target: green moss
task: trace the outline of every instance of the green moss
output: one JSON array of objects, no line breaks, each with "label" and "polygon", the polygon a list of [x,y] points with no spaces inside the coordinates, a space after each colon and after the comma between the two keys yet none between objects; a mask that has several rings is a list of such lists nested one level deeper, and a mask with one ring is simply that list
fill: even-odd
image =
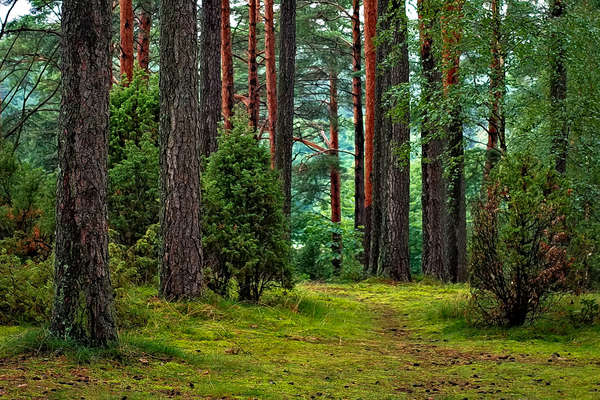
[{"label": "green moss", "polygon": [[266,294],[261,305],[243,304],[210,296],[202,301],[171,304],[158,299],[153,288],[132,288],[128,294],[135,315],[144,315],[145,324],[121,331],[121,344],[115,348],[99,351],[49,339],[39,329],[0,327],[0,355],[4,382],[12,382],[0,389],[10,397],[77,398],[117,398],[140,399],[174,397],[189,398],[257,398],[264,399],[333,398],[363,399],[420,398],[460,399],[499,398],[597,398],[600,391],[600,347],[600,327],[596,325],[578,328],[568,323],[567,313],[573,299],[564,299],[554,314],[549,314],[536,325],[512,330],[474,328],[468,324],[464,315],[466,287],[422,283],[394,286],[374,279],[362,284],[303,284],[291,293],[271,292]]}]

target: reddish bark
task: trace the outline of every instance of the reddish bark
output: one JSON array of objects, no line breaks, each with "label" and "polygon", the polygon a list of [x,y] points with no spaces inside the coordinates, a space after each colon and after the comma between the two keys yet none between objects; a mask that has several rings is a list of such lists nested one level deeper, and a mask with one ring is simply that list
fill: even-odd
[{"label": "reddish bark", "polygon": [[362,103],[361,55],[361,46],[360,9],[360,0],[353,0],[352,30],[353,42],[352,50],[353,56],[353,84],[352,89],[355,138],[355,228],[358,229],[365,226],[365,175],[364,144],[364,127]]},{"label": "reddish bark", "polygon": [[[330,124],[329,154],[335,158],[330,171],[331,219],[332,224],[339,224],[341,220],[341,180],[338,166],[339,160],[339,125],[338,108],[337,77],[335,72],[330,72],[329,81],[330,79],[330,100],[329,104]],[[334,273],[338,275],[341,271],[342,253],[342,236],[337,232],[332,234],[332,249],[336,256],[333,260]]]},{"label": "reddish bark", "polygon": [[134,18],[132,0],[119,0],[120,10],[120,47],[121,51],[120,60],[120,70],[121,76],[126,75],[128,82],[131,82],[133,75],[134,53],[133,38],[133,22]]},{"label": "reddish bark", "polygon": [[257,4],[259,0],[249,0],[249,25],[248,48],[248,110],[250,117],[250,124],[254,129],[258,129],[259,111],[258,73],[257,58],[257,37],[256,33],[257,23]]},{"label": "reddish bark", "polygon": [[277,113],[277,96],[275,46],[274,14],[273,11],[273,0],[265,0],[265,45],[266,67],[266,80],[267,98],[268,120],[268,127],[271,156],[271,166],[274,167],[275,159],[275,136]]},{"label": "reddish bark", "polygon": [[222,73],[222,111],[225,124],[225,129],[230,130],[232,127],[231,122],[231,118],[233,114],[234,96],[234,76],[232,52],[231,32],[230,21],[230,5],[229,0],[222,0],[221,27],[221,51]]},{"label": "reddish bark", "polygon": [[366,89],[365,93],[366,105],[365,136],[365,240],[364,246],[365,250],[365,259],[369,261],[370,243],[371,217],[371,208],[373,196],[372,175],[373,168],[374,140],[374,132],[375,122],[374,118],[375,104],[376,58],[375,46],[373,40],[376,34],[377,16],[377,0],[364,0],[364,35],[366,82]]},{"label": "reddish bark", "polygon": [[143,3],[139,15],[139,24],[137,56],[139,67],[149,73],[149,61],[150,41],[150,37],[152,22],[151,12],[148,8],[147,3]]}]

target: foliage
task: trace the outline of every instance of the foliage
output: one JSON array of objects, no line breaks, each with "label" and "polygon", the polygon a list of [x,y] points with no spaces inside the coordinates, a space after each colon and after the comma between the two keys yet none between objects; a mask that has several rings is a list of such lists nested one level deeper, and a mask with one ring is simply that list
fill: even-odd
[{"label": "foliage", "polygon": [[270,168],[270,156],[267,150],[259,145],[248,125],[248,117],[238,110],[234,123],[234,129],[219,137],[219,149],[210,156],[203,177],[203,236],[208,262],[210,286],[220,294],[226,294],[231,279],[235,278],[238,286],[240,299],[258,301],[264,290],[275,283],[288,287],[291,283],[291,271],[289,265],[289,248],[286,229],[287,224],[282,212],[283,200],[278,174]]},{"label": "foliage", "polygon": [[54,218],[55,176],[47,174],[40,168],[33,168],[29,163],[20,163],[17,159],[11,144],[0,140],[0,247],[6,249],[9,253],[28,258],[44,259],[48,257],[51,251],[51,245],[54,233]]},{"label": "foliage", "polygon": [[470,246],[470,276],[473,300],[481,312],[484,321],[509,326],[523,325],[528,319],[535,318],[552,292],[565,289],[568,275],[574,263],[568,254],[568,249],[574,233],[566,219],[571,211],[569,193],[565,182],[554,170],[532,156],[527,154],[508,157],[497,166],[475,211],[475,221]]},{"label": "foliage", "polygon": [[52,300],[53,257],[49,257],[43,262],[35,262],[31,260],[23,261],[17,256],[8,254],[6,249],[0,249],[0,325],[28,323],[44,323],[48,321],[50,315]]},{"label": "foliage", "polygon": [[109,155],[109,215],[111,228],[119,233],[119,242],[130,246],[143,236],[149,226],[158,222],[159,206],[159,163],[157,137],[159,112],[158,107],[158,92],[156,79],[147,77],[142,71],[136,71],[134,78],[129,86],[116,85],[111,92],[111,125]]}]

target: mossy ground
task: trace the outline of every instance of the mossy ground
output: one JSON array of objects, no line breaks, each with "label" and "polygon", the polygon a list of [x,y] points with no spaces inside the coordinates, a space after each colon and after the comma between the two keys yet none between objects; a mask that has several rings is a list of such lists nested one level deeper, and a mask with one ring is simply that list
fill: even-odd
[{"label": "mossy ground", "polygon": [[97,351],[51,340],[41,329],[21,327],[0,327],[0,397],[12,398],[91,399],[139,399],[158,398],[231,399],[235,398],[284,399],[478,399],[482,398],[573,399],[600,399],[600,327],[573,328],[563,314],[549,315],[534,326],[509,330],[472,328],[464,321],[461,304],[466,292],[464,287],[420,284],[394,285],[374,281],[360,284],[303,284],[287,295],[270,293],[261,306],[241,304],[213,298],[200,302],[169,304],[157,299],[155,289],[139,288],[129,292],[133,325],[121,331],[121,344],[113,349]]}]

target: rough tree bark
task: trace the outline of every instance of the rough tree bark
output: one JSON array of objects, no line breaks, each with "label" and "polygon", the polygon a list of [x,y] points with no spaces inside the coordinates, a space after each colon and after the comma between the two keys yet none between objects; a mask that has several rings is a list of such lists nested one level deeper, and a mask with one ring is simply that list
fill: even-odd
[{"label": "rough tree bark", "polygon": [[295,59],[296,55],[296,0],[282,0],[280,8],[280,43],[278,89],[278,111],[275,142],[276,146],[276,167],[281,173],[284,195],[284,213],[289,218],[291,214],[291,201],[292,157],[294,110]]},{"label": "rough tree bark", "polygon": [[56,210],[55,282],[54,306],[50,330],[57,337],[77,339],[92,345],[106,345],[118,339],[113,310],[113,298],[108,261],[107,184],[107,160],[109,113],[111,20],[112,9],[110,0],[91,0],[87,2],[64,0],[62,4],[62,100],[60,112],[59,159],[60,171],[58,179]]},{"label": "rough tree bark", "polygon": [[465,181],[464,172],[464,148],[460,98],[458,93],[460,82],[459,72],[460,62],[460,44],[462,37],[462,17],[463,0],[445,0],[443,9],[442,22],[442,58],[443,90],[446,101],[449,120],[446,126],[446,132],[448,143],[448,175],[446,237],[446,255],[449,275],[448,279],[453,282],[466,281],[467,275],[466,253],[467,249],[466,216]]},{"label": "rough tree bark", "polygon": [[491,0],[492,26],[492,35],[490,47],[491,51],[491,60],[489,77],[490,83],[490,112],[488,120],[488,140],[486,152],[486,161],[484,173],[486,179],[499,159],[502,153],[506,151],[505,128],[504,99],[506,90],[505,85],[505,73],[501,26],[502,25],[501,10],[501,0]]},{"label": "rough tree bark", "polygon": [[133,11],[132,0],[119,0],[120,12],[120,70],[121,76],[125,75],[130,83],[133,77],[134,53],[134,37],[133,33],[134,21],[134,15]]},{"label": "rough tree bark", "polygon": [[[379,246],[378,273],[400,281],[411,281],[409,246],[410,172],[410,161],[408,147],[410,143],[410,96],[403,96],[394,100],[393,106],[395,111],[393,119],[385,113],[389,111],[383,107],[381,99],[378,99],[376,109],[376,120],[381,120],[380,131],[376,130],[376,140],[381,139],[381,170],[376,172],[381,178],[381,224]],[[388,42],[378,45],[378,60],[383,63],[391,54],[394,58],[395,62],[378,76],[378,96],[383,96],[390,88],[408,84],[410,71],[407,38],[407,22],[405,0],[379,0],[381,31],[391,31]]]},{"label": "rough tree bark", "polygon": [[364,237],[365,261],[365,266],[368,270],[371,258],[370,254],[372,231],[372,220],[373,186],[374,144],[374,133],[375,121],[374,117],[375,103],[376,56],[374,43],[373,40],[376,34],[377,16],[377,0],[364,0],[364,36],[366,83],[365,98],[366,104],[365,111],[366,115],[365,126],[365,233]]},{"label": "rough tree bark", "polygon": [[273,10],[273,0],[265,0],[265,46],[266,80],[267,99],[268,121],[268,127],[271,157],[271,164],[273,168],[275,164],[275,133],[277,118],[277,87],[275,45],[274,13]]},{"label": "rough tree bark", "polygon": [[[334,157],[330,172],[331,221],[333,225],[339,225],[341,222],[341,180],[339,168],[339,125],[338,106],[337,75],[335,71],[331,71],[329,75],[330,93],[329,107],[330,135],[329,155]],[[342,237],[340,233],[334,232],[332,235],[332,250],[336,257],[332,263],[335,276],[341,274],[342,258]]]},{"label": "rough tree bark", "polygon": [[226,130],[232,129],[231,118],[233,114],[234,98],[234,76],[232,50],[230,18],[230,5],[229,0],[222,0],[221,25],[221,52],[222,74],[222,92],[221,96],[222,104],[222,112]]},{"label": "rough tree bark", "polygon": [[150,38],[152,23],[152,5],[150,0],[145,0],[140,2],[140,9],[138,17],[139,21],[139,25],[137,49],[137,54],[138,64],[140,68],[148,73],[149,72],[150,48]]},{"label": "rough tree bark", "polygon": [[563,175],[566,171],[569,142],[568,120],[566,103],[567,91],[567,72],[565,64],[565,52],[566,42],[564,38],[564,34],[561,29],[561,22],[564,18],[566,11],[566,0],[550,0],[549,8],[551,28],[550,47],[549,55],[550,59],[550,126],[553,144],[552,148],[555,159],[556,170]]},{"label": "rough tree bark", "polygon": [[200,109],[202,117],[200,121],[200,131],[201,155],[207,157],[217,150],[218,123],[221,117],[221,12],[222,4],[221,0],[203,0],[201,40],[201,60],[202,70],[200,87],[202,91],[200,101]]},{"label": "rough tree bark", "polygon": [[447,276],[444,251],[445,201],[445,196],[442,161],[441,156],[443,152],[443,140],[439,133],[439,122],[436,117],[431,115],[429,108],[434,106],[441,88],[441,75],[436,65],[434,50],[433,30],[439,14],[439,9],[433,0],[418,0],[420,47],[420,55],[424,82],[421,95],[422,113],[421,139],[422,143],[422,227],[423,231],[422,270],[424,274],[445,280]]},{"label": "rough tree bark", "polygon": [[250,118],[250,124],[255,130],[258,129],[259,113],[259,99],[258,76],[257,53],[257,36],[256,32],[257,26],[257,4],[259,0],[249,0],[249,25],[248,48],[248,111]]},{"label": "rough tree bark", "polygon": [[160,296],[169,299],[191,298],[200,295],[204,289],[202,265],[203,261],[200,222],[200,192],[199,151],[200,147],[197,60],[197,29],[196,20],[197,12],[195,0],[162,0],[160,18],[160,79],[159,83],[161,115],[160,126],[161,201],[162,207],[160,216],[162,237],[160,285]]},{"label": "rough tree bark", "polygon": [[353,44],[352,42],[353,65],[353,84],[352,88],[355,143],[355,230],[364,229],[365,223],[365,187],[364,130],[362,95],[361,62],[361,47],[360,6],[360,0],[353,0],[352,28]]}]

